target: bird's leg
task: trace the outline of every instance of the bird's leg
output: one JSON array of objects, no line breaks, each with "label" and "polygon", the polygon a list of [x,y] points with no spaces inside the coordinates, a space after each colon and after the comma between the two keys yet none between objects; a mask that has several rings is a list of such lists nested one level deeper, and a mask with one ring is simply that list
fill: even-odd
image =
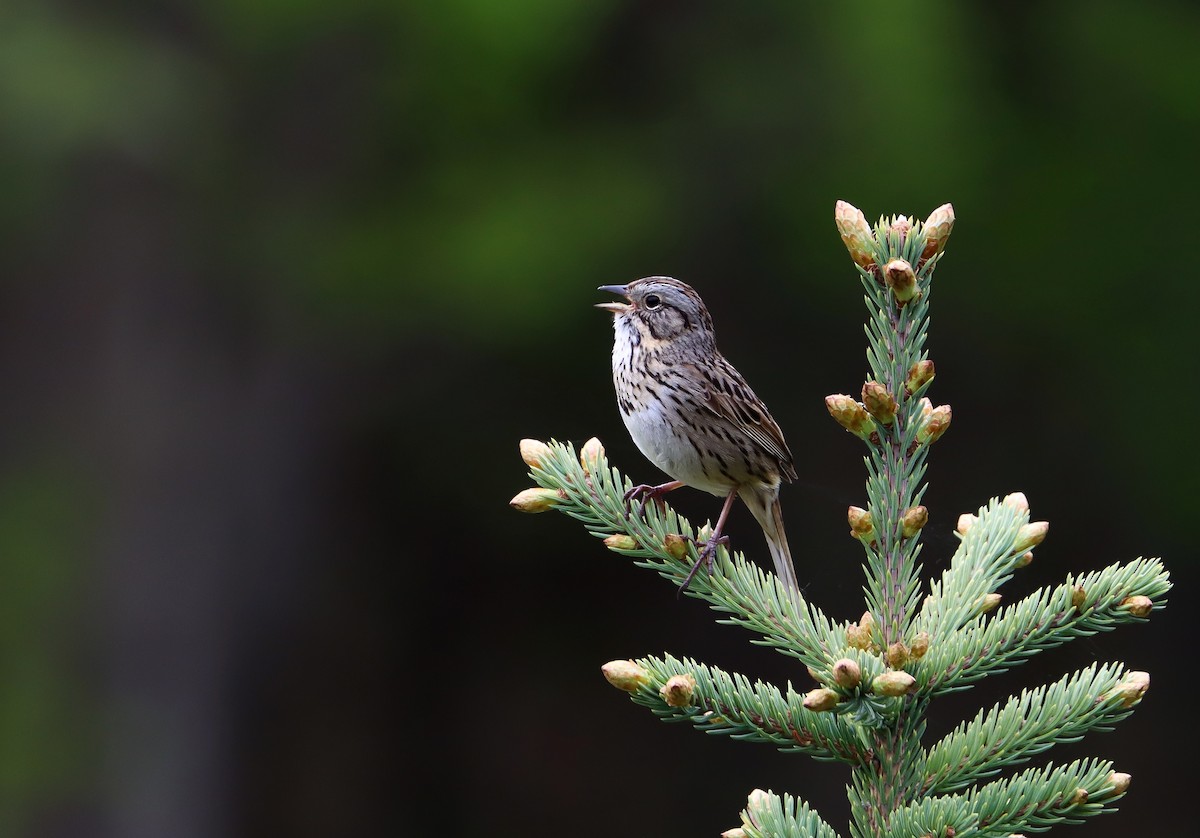
[{"label": "bird's leg", "polygon": [[652,499],[662,506],[662,496],[669,492],[681,487],[686,484],[677,480],[658,485],[644,484],[635,486],[625,492],[623,497],[627,511],[630,507],[631,500],[639,499],[638,516],[644,516],[645,507],[647,502]]},{"label": "bird's leg", "polygon": [[680,587],[679,593],[682,594],[688,587],[701,565],[707,565],[707,570],[711,573],[717,545],[728,544],[729,538],[723,535],[723,529],[734,502],[738,495],[738,490],[735,486],[726,499],[715,527],[700,551],[698,558]]}]

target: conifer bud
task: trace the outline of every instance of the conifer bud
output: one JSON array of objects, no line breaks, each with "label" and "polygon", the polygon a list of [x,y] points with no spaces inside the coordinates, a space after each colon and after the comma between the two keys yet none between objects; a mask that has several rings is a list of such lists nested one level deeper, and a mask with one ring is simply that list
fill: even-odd
[{"label": "conifer bud", "polygon": [[979,603],[979,614],[987,613],[994,610],[1000,603],[1002,599],[1002,595],[993,592],[987,594],[982,597]]},{"label": "conifer bud", "polygon": [[977,515],[969,513],[962,513],[957,520],[956,531],[960,534],[965,535],[974,524],[979,520]]},{"label": "conifer bud", "polygon": [[512,498],[509,503],[512,508],[518,511],[532,514],[539,513],[549,510],[558,502],[567,498],[566,493],[562,490],[558,490],[546,488],[531,488],[522,491]]},{"label": "conifer bud", "polygon": [[882,383],[872,380],[866,382],[862,389],[862,403],[869,414],[882,425],[889,426],[893,423],[898,406],[896,400]]},{"label": "conifer bud", "polygon": [[851,536],[867,542],[871,541],[875,536],[872,515],[868,510],[855,506],[849,506],[847,515]]},{"label": "conifer bud", "polygon": [[721,833],[721,838],[747,838],[747,834],[743,828],[739,827],[735,827]]},{"label": "conifer bud", "polygon": [[831,415],[842,427],[860,437],[866,439],[877,429],[873,420],[866,410],[864,406],[849,396],[841,394],[827,396],[825,402],[828,410]]},{"label": "conifer bud", "polygon": [[848,645],[854,648],[865,650],[869,648],[871,644],[871,637],[870,632],[864,630],[859,626],[851,624],[846,630],[846,640]]},{"label": "conifer bud", "polygon": [[624,691],[633,692],[650,683],[650,672],[632,660],[614,660],[602,666],[602,673],[607,681],[613,686]]},{"label": "conifer bud", "polygon": [[1131,707],[1140,701],[1150,686],[1150,678],[1149,673],[1142,671],[1133,671],[1126,674],[1122,681],[1114,687],[1109,696],[1119,696],[1125,708]]},{"label": "conifer bud", "polygon": [[669,533],[665,536],[664,543],[664,550],[676,560],[682,560],[687,554],[687,541],[682,535],[674,533]]},{"label": "conifer bud", "polygon": [[835,206],[835,221],[839,234],[853,261],[864,269],[870,269],[875,262],[875,238],[863,212],[847,202],[839,200]]},{"label": "conifer bud", "polygon": [[600,461],[604,457],[605,451],[603,445],[596,437],[592,437],[585,442],[581,448],[579,454],[580,463],[586,473],[590,474],[592,470]]},{"label": "conifer bud", "polygon": [[667,705],[676,708],[686,707],[691,705],[696,686],[696,679],[691,674],[680,674],[670,677],[660,690],[660,694]]},{"label": "conifer bud", "polygon": [[928,259],[943,251],[954,224],[955,218],[953,208],[950,203],[946,203],[933,211],[924,223],[925,245],[922,252],[921,259]]},{"label": "conifer bud", "polygon": [[1131,615],[1141,618],[1148,617],[1153,609],[1153,601],[1148,597],[1141,595],[1127,597],[1121,602],[1121,606],[1127,608]]},{"label": "conifer bud", "polygon": [[919,296],[915,273],[910,263],[902,259],[895,259],[886,264],[883,271],[886,284],[891,289],[898,304],[902,306],[908,302]]},{"label": "conifer bud", "polygon": [[902,517],[902,535],[906,538],[911,538],[917,534],[928,522],[928,509],[922,505],[909,508]]},{"label": "conifer bud", "polygon": [[1027,551],[1018,558],[1014,563],[1014,568],[1024,568],[1033,562],[1034,555],[1031,551]]},{"label": "conifer bud", "polygon": [[922,658],[928,651],[930,646],[931,638],[928,632],[921,631],[914,637],[910,647],[910,652],[913,659],[918,660]]},{"label": "conifer bud", "polygon": [[543,442],[533,439],[521,439],[519,445],[520,454],[525,464],[536,469],[549,460],[552,454],[550,447]]},{"label": "conifer bud", "polygon": [[1086,602],[1086,589],[1081,585],[1076,585],[1073,589],[1071,599],[1072,607],[1077,610],[1082,610],[1084,605]]},{"label": "conifer bud", "polygon": [[1023,525],[1019,530],[1011,552],[1022,553],[1042,543],[1048,533],[1049,523],[1044,520]]},{"label": "conifer bud", "polygon": [[873,617],[868,610],[862,616],[858,624],[849,626],[846,631],[847,642],[851,647],[867,650],[873,645]]},{"label": "conifer bud", "polygon": [[950,426],[952,415],[951,407],[947,405],[940,405],[930,411],[917,431],[916,438],[918,443],[931,444],[939,439]]},{"label": "conifer bud", "polygon": [[1128,789],[1131,782],[1131,775],[1127,773],[1117,772],[1112,772],[1108,778],[1108,784],[1112,786],[1111,795],[1123,795]]},{"label": "conifer bud", "polygon": [[1087,790],[1079,786],[1073,793],[1070,800],[1071,805],[1082,805],[1088,802],[1089,794]]},{"label": "conifer bud", "polygon": [[912,365],[908,372],[905,383],[905,388],[910,396],[932,381],[935,376],[935,366],[932,360],[926,359]]},{"label": "conifer bud", "polygon": [[899,215],[894,217],[890,227],[891,232],[897,234],[902,242],[906,239],[907,235],[911,229],[911,222],[906,215]]},{"label": "conifer bud", "polygon": [[902,696],[915,689],[916,679],[909,673],[902,671],[888,671],[874,678],[872,682],[872,692],[879,695],[890,696]]},{"label": "conifer bud", "polygon": [[1002,503],[1006,506],[1021,512],[1027,512],[1030,507],[1027,499],[1023,492],[1015,492],[1009,494],[1004,497]]},{"label": "conifer bud", "polygon": [[902,642],[898,641],[889,645],[885,653],[885,661],[890,668],[898,670],[903,668],[909,661],[910,657],[910,649]]},{"label": "conifer bud", "polygon": [[638,548],[638,542],[632,537],[625,534],[615,534],[602,539],[605,546],[613,550],[634,550]]},{"label": "conifer bud", "polygon": [[747,808],[747,813],[750,817],[751,821],[756,825],[761,821],[764,813],[769,809],[771,802],[771,795],[767,792],[761,789],[755,789],[748,795]]},{"label": "conifer bud", "polygon": [[805,696],[803,700],[803,706],[813,712],[824,712],[832,709],[840,702],[840,695],[834,690],[822,687],[811,690]]},{"label": "conifer bud", "polygon": [[861,669],[855,660],[844,658],[834,662],[832,672],[834,681],[840,686],[846,689],[854,689],[861,683]]},{"label": "conifer bud", "polygon": [[859,625],[862,628],[870,632],[873,631],[874,623],[873,615],[869,610],[864,612],[860,618]]}]

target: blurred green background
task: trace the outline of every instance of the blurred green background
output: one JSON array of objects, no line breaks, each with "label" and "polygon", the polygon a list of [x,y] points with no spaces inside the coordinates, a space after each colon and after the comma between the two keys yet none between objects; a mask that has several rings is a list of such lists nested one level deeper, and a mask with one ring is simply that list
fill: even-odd
[{"label": "blurred green background", "polygon": [[[800,793],[843,829],[845,769],[660,724],[602,682],[602,662],[664,650],[804,688],[805,673],[590,539],[569,518],[517,516],[505,502],[527,484],[517,439],[602,437],[614,462],[640,481],[658,477],[625,437],[609,384],[610,327],[594,287],[661,272],[692,282],[713,310],[720,344],[771,407],[797,455],[801,481],[782,495],[800,577],[812,598],[839,619],[861,612],[859,550],[845,535],[845,505],[863,502],[861,451],[824,413],[825,394],[858,391],[864,370],[861,289],[831,220],[839,197],[876,216],[954,203],[959,220],[937,278],[930,348],[940,373],[931,395],[954,406],[954,427],[931,457],[927,569],[945,566],[956,516],[998,494],[1024,489],[1052,536],[1006,597],[1135,555],[1164,555],[1178,582],[1171,607],[1146,625],[1074,643],[936,706],[931,738],[996,698],[1097,660],[1123,659],[1155,678],[1143,709],[1118,730],[1047,756],[1104,755],[1135,778],[1121,811],[1078,830],[1101,836],[1178,831],[1194,820],[1181,800],[1197,782],[1192,663],[1196,449],[1195,197],[1200,181],[1200,10],[1182,0],[992,4],[492,0],[89,3],[11,0],[0,13],[0,370],[7,397],[0,428],[0,834],[22,836],[713,835],[731,826],[752,787]],[[739,508],[729,528],[737,547],[765,556],[754,522]],[[697,521],[717,514],[715,498],[681,491],[676,504]]]}]

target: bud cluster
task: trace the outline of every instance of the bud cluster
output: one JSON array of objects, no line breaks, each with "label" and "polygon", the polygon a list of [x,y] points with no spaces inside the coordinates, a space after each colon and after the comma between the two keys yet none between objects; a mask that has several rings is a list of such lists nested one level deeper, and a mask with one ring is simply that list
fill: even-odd
[{"label": "bud cluster", "polygon": [[[878,266],[879,242],[862,211],[847,202],[840,200],[835,203],[835,224],[852,260],[863,270],[872,271]],[[953,227],[955,219],[952,204],[946,203],[934,210],[919,228],[924,237],[924,246],[919,257],[921,264],[938,255],[943,251]],[[904,244],[914,225],[906,215],[898,215],[893,218],[887,228],[886,234]],[[915,294],[904,299],[897,292],[897,301],[901,305],[914,298]],[[884,279],[892,288],[892,282],[887,277],[889,271],[884,268]]]}]

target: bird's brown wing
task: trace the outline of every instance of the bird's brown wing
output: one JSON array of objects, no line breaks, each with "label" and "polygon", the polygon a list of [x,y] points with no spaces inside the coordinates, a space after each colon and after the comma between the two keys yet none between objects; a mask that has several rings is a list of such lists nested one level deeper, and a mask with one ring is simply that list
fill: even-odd
[{"label": "bird's brown wing", "polygon": [[695,365],[693,380],[704,382],[700,400],[709,411],[728,422],[777,461],[782,475],[788,482],[796,478],[794,461],[780,428],[763,403],[751,389],[737,370],[719,355],[711,370]]}]

